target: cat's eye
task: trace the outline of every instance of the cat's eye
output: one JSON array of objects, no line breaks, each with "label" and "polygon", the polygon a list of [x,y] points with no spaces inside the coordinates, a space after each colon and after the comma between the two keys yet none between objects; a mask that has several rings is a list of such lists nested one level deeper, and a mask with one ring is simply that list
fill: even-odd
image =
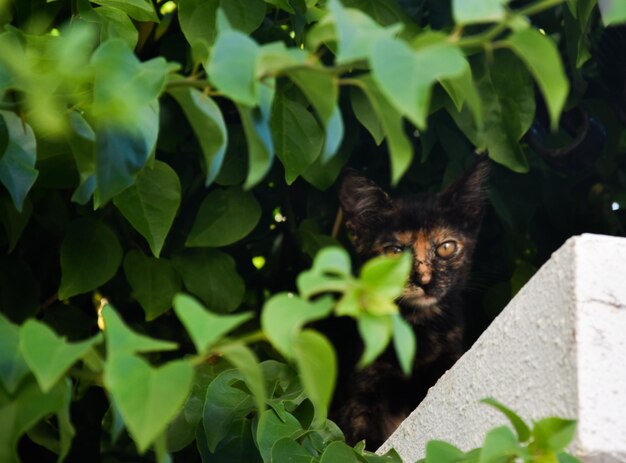
[{"label": "cat's eye", "polygon": [[395,245],[389,245],[384,247],[384,252],[387,254],[399,254],[403,252],[403,248],[399,246]]},{"label": "cat's eye", "polygon": [[457,250],[457,243],[454,241],[447,241],[437,246],[436,252],[439,257],[446,258],[451,257]]}]

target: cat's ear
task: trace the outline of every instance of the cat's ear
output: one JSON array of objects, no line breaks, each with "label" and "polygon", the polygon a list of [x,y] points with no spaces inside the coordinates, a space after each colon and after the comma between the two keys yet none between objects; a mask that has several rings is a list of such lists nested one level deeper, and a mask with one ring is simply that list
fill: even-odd
[{"label": "cat's ear", "polygon": [[460,178],[447,187],[441,194],[441,201],[449,209],[454,211],[456,215],[459,215],[471,224],[479,224],[482,217],[487,196],[486,194],[490,168],[490,160],[485,156],[480,159]]},{"label": "cat's ear", "polygon": [[359,173],[356,170],[347,168],[344,172],[339,193],[339,198],[344,215],[347,228],[353,233],[360,236],[364,230],[383,220],[384,212],[391,208],[391,200],[388,194],[372,181]]}]

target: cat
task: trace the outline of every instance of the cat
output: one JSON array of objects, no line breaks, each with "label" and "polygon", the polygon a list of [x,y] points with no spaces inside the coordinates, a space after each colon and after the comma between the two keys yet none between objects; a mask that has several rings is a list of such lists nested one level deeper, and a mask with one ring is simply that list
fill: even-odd
[{"label": "cat", "polygon": [[[424,397],[437,380],[463,354],[463,304],[461,292],[471,266],[472,256],[482,220],[486,195],[485,191],[489,170],[489,160],[480,158],[470,170],[440,193],[393,198],[373,182],[354,170],[346,170],[341,181],[339,197],[347,228],[360,258],[364,260],[383,254],[396,254],[407,251],[413,255],[413,265],[410,276],[402,295],[397,301],[402,314],[412,327],[416,336],[418,349],[410,377],[402,374],[394,352],[391,347],[370,366],[358,371],[351,365],[340,364],[339,386],[331,410],[331,417],[344,432],[347,442],[353,445],[364,438],[368,449],[377,449]],[[355,361],[359,352],[347,362]]]}]

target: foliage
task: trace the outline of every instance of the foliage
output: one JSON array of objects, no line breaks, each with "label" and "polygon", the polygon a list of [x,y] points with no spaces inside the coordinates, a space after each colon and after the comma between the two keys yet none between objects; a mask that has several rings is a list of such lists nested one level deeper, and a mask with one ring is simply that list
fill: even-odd
[{"label": "foliage", "polygon": [[345,164],[361,167],[379,182],[405,192],[435,190],[448,183],[472,162],[475,147],[495,160],[489,211],[476,255],[476,274],[470,280],[471,329],[478,332],[568,236],[583,231],[623,234],[626,173],[624,164],[623,63],[602,43],[611,25],[626,21],[623,3],[599,0],[476,1],[402,0],[0,0],[0,408],[0,426],[11,431],[0,439],[0,461],[28,458],[91,461],[101,457],[123,460],[180,458],[185,461],[282,461],[286,455],[297,461],[397,461],[397,456],[373,457],[361,445],[351,450],[326,415],[335,380],[335,348],[309,325],[329,316],[353,317],[366,346],[359,366],[372,362],[391,342],[405,372],[419,353],[411,332],[393,302],[407,276],[409,257],[366,262],[357,279],[342,244],[333,186]]},{"label": "foliage", "polygon": [[461,461],[467,463],[512,462],[522,461],[539,463],[544,462],[575,463],[580,461],[564,450],[574,437],[576,426],[576,421],[553,417],[545,418],[533,423],[532,429],[515,413],[494,399],[488,398],[481,401],[492,406],[502,412],[510,421],[515,431],[506,426],[495,427],[489,431],[485,437],[483,447],[464,452],[446,442],[434,440],[427,443],[425,458],[417,463],[451,463]]}]

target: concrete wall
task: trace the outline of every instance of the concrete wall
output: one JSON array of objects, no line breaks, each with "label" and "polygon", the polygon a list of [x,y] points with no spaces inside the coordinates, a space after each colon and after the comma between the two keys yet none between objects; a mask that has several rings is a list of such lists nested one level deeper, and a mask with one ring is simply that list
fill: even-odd
[{"label": "concrete wall", "polygon": [[553,416],[578,419],[578,433],[571,450],[586,462],[626,462],[626,239],[595,235],[584,235],[569,239],[521,290],[472,347],[438,382],[419,406],[379,450],[385,451],[393,446],[407,463],[424,456],[425,443],[432,439],[446,440],[465,450],[480,446],[487,431],[494,426],[509,423],[503,416],[489,407],[478,403],[481,398],[491,396],[513,409],[527,420]]}]

